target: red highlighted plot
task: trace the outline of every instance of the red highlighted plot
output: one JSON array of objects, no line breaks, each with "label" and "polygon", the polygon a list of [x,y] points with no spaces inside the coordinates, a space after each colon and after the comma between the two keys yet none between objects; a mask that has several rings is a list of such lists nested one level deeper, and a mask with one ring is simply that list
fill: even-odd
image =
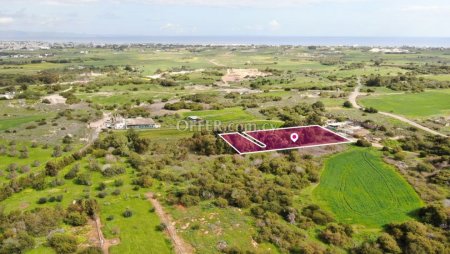
[{"label": "red highlighted plot", "polygon": [[302,126],[300,127],[280,128],[278,129],[253,131],[238,133],[239,132],[219,134],[219,136],[223,139],[240,154],[252,153],[270,151],[290,149],[337,144],[348,143],[352,141],[320,126]]}]

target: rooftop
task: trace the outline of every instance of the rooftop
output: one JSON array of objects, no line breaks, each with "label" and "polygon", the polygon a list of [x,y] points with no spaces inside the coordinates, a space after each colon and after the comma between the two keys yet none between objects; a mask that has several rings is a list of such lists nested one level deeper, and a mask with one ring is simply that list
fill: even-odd
[{"label": "rooftop", "polygon": [[130,118],[126,119],[127,126],[128,125],[150,125],[155,124],[155,121],[151,118],[145,118],[140,117],[136,118]]}]

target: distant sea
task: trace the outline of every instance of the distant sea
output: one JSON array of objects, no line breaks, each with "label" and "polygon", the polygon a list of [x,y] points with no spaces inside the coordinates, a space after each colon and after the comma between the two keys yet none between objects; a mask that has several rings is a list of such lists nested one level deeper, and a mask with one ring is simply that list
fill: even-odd
[{"label": "distant sea", "polygon": [[0,31],[0,40],[33,40],[57,42],[107,43],[115,43],[119,44],[126,43],[150,43],[173,44],[196,45],[205,45],[209,44],[220,45],[297,45],[307,46],[309,45],[326,46],[388,46],[397,47],[401,46],[424,47],[450,47],[450,37],[332,37],[320,36],[322,37],[282,36],[99,36],[87,35],[48,33],[33,33],[9,31]]}]

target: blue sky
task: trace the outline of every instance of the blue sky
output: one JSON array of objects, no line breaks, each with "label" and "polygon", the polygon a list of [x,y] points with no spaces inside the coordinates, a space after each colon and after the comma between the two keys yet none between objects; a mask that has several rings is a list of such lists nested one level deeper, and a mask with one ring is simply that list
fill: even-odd
[{"label": "blue sky", "polygon": [[0,0],[0,30],[35,32],[57,32],[99,35],[198,35],[214,36],[219,35],[312,36],[423,36],[450,37],[450,1],[446,0],[291,0]]}]

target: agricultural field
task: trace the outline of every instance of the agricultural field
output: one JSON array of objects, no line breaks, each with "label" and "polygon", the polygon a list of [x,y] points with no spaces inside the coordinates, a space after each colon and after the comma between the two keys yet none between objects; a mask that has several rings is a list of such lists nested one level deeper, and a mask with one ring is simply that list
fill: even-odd
[{"label": "agricultural field", "polygon": [[314,197],[322,204],[333,212],[338,220],[345,223],[358,224],[370,227],[378,228],[389,223],[396,222],[403,222],[409,220],[414,217],[415,211],[421,207],[423,203],[413,189],[394,169],[383,162],[379,157],[379,153],[368,149],[352,149],[352,150],[333,156],[325,162],[325,167],[321,177],[320,183],[314,191]]},{"label": "agricultural field", "polygon": [[435,116],[444,116],[450,114],[450,89],[436,91],[432,90],[421,93],[412,93],[385,95],[380,95],[363,97],[359,100],[361,104],[367,107],[373,107],[379,110],[387,112],[391,112],[413,118],[427,118]]}]

